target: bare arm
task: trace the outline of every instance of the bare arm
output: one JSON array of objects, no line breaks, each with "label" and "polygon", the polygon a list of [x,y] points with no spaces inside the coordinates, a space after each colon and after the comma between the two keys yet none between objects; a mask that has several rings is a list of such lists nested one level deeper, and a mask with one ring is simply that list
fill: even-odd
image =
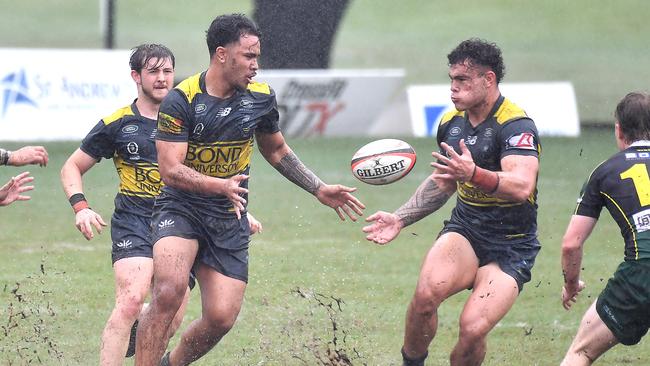
[{"label": "bare arm", "polygon": [[337,184],[333,185],[326,184],[304,165],[296,155],[285,142],[284,138],[280,132],[271,134],[261,133],[256,134],[256,138],[261,153],[268,162],[279,172],[289,180],[306,191],[314,195],[321,203],[334,209],[341,220],[345,220],[345,214],[352,220],[356,221],[356,215],[362,215],[362,211],[365,207],[358,199],[351,194],[357,189]]},{"label": "bare arm", "polygon": [[187,142],[172,142],[157,140],[156,145],[160,175],[166,185],[186,191],[207,195],[222,195],[227,197],[233,204],[237,218],[241,218],[241,212],[245,209],[244,205],[246,201],[241,195],[249,191],[245,188],[240,186],[241,182],[249,177],[245,175],[238,175],[225,179],[204,175],[192,169],[184,164],[188,146]]},{"label": "bare arm", "polygon": [[450,190],[449,187],[443,184],[439,185],[440,181],[436,181],[430,176],[419,186],[411,198],[393,213],[399,217],[403,228],[416,222],[441,208],[453,194],[453,190]]},{"label": "bare arm", "polygon": [[470,152],[467,148],[463,140],[459,143],[461,154],[456,153],[448,144],[442,142],[441,147],[447,151],[450,157],[434,152],[433,156],[441,162],[433,162],[432,166],[437,168],[434,177],[443,179],[470,182],[479,188],[494,196],[511,201],[522,202],[528,199],[535,189],[539,165],[537,156],[515,155],[509,155],[501,159],[501,171],[496,172],[481,168],[476,165]]},{"label": "bare arm", "polygon": [[74,194],[79,193],[83,193],[82,175],[95,165],[97,161],[92,157],[84,152],[80,149],[76,149],[63,165],[60,172],[60,177],[63,189],[68,199]]},{"label": "bare arm", "polygon": [[563,238],[562,247],[562,256],[561,261],[564,280],[563,297],[563,304],[566,309],[570,307],[572,302],[575,302],[577,294],[584,288],[584,284],[580,280],[580,274],[583,252],[583,246],[585,241],[591,233],[597,221],[595,218],[577,215],[573,215],[568,226]]},{"label": "bare arm", "polygon": [[[98,162],[92,157],[78,148],[67,160],[64,164],[60,173],[60,177],[63,188],[67,198],[69,199],[74,195],[83,195],[83,189],[82,176]],[[102,233],[102,228],[107,225],[101,216],[86,205],[85,208],[79,210],[75,209],[75,225],[87,240],[92,239],[94,235],[92,229],[94,226],[98,233]]]},{"label": "bare arm", "polygon": [[324,183],[310,170],[304,165],[286,143],[284,138],[280,132],[269,134],[260,133],[256,135],[257,142],[261,153],[268,162],[285,177],[298,186],[310,193],[314,195]]}]

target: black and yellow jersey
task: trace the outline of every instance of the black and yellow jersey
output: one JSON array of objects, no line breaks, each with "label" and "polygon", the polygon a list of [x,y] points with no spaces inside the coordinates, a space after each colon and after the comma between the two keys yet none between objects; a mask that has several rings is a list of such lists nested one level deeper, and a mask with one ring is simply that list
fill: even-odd
[{"label": "black and yellow jersey", "polygon": [[[463,112],[455,110],[447,113],[441,119],[437,134],[438,145],[444,142],[451,146],[460,154],[459,140],[464,140],[477,166],[492,171],[501,171],[501,159],[509,155],[539,156],[541,147],[536,126],[523,110],[501,95],[487,119],[474,128]],[[469,182],[458,182],[457,187],[457,204],[452,213],[453,220],[485,233],[484,237],[492,237],[499,241],[515,242],[520,240],[527,241],[536,236],[537,199],[537,188],[524,203],[507,201],[483,192]],[[446,154],[441,147],[440,154]]]},{"label": "black and yellow jersey", "polygon": [[[246,90],[237,90],[231,97],[224,99],[209,95],[206,90],[205,81],[205,72],[195,75],[181,82],[164,100],[159,111],[158,128],[156,139],[174,142],[188,142],[188,149],[184,164],[202,174],[220,178],[228,178],[236,175],[249,173],[255,132],[274,133],[279,131],[278,121],[279,115],[274,91],[265,83],[251,83]],[[192,203],[200,213],[220,217],[231,217],[234,213],[232,203],[224,196],[206,196],[166,186],[163,190],[163,196]],[[248,182],[244,181],[241,186],[248,187]]]},{"label": "black and yellow jersey", "polygon": [[625,242],[625,260],[630,261],[650,258],[650,141],[641,141],[633,144],[626,149],[614,155],[597,167],[591,174],[582,188],[574,214],[588,217],[599,218],[602,208],[606,207],[618,225]]},{"label": "black and yellow jersey", "polygon": [[154,199],[160,192],[162,184],[158,168],[154,136],[157,124],[155,120],[144,117],[140,114],[134,102],[130,105],[119,109],[112,114],[100,120],[82,141],[80,148],[85,153],[98,160],[112,158],[117,171],[120,183],[118,192],[115,198],[115,210],[148,217],[151,216]]}]

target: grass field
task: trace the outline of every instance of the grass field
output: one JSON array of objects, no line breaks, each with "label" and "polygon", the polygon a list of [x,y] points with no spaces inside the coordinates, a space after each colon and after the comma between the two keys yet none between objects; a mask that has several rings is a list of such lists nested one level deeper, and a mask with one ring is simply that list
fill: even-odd
[{"label": "grass field", "polygon": [[[460,2],[433,0],[404,0],[397,3],[387,0],[351,0],[333,49],[332,66],[338,68],[405,68],[407,84],[447,83],[446,54],[463,39],[476,36],[496,41],[502,47],[506,63],[506,82],[548,81],[571,81],[575,87],[581,121],[586,122],[608,121],[618,100],[630,90],[647,90],[650,70],[647,66],[647,35],[650,31],[647,15],[650,11],[650,3],[644,0],[599,1],[583,0],[568,1],[562,0],[468,0]],[[145,0],[117,1],[116,42],[116,48],[129,48],[144,42],[166,43],[176,53],[179,77],[188,76],[206,67],[208,61],[204,33],[214,16],[229,12],[244,12],[252,15],[253,4],[252,0],[191,1],[171,0],[154,5]],[[99,0],[26,0],[20,1],[0,0],[0,47],[95,48],[103,46],[99,25]]]},{"label": "grass field", "polygon": [[[252,241],[250,281],[243,309],[235,328],[199,365],[318,365],[329,349],[351,357],[353,365],[398,365],[404,313],[415,284],[421,261],[452,205],[408,228],[391,245],[380,247],[365,241],[360,223],[340,222],[334,213],[285,180],[255,153],[252,172],[250,210],[264,222],[265,231]],[[0,314],[0,364],[91,365],[98,362],[99,335],[112,306],[113,290],[108,231],[87,243],[74,227],[73,216],[58,181],[58,172],[66,156],[76,148],[76,143],[47,143],[51,158],[48,168],[30,168],[37,180],[31,201],[16,203],[0,210],[1,283]],[[492,333],[485,365],[557,365],[567,348],[585,309],[593,301],[622,257],[623,247],[616,226],[606,213],[586,246],[583,277],[588,286],[574,310],[566,313],[560,305],[561,280],[558,248],[582,181],[594,166],[615,151],[612,131],[588,130],[580,139],[543,138],[544,149],[539,182],[539,234],[543,247],[533,271],[533,277],[513,308]],[[357,196],[367,205],[367,215],[379,209],[392,210],[402,203],[428,173],[433,140],[411,139],[420,159],[411,175],[390,186],[368,186],[354,180],[347,166],[350,157],[366,138],[289,140],[295,151],[326,181],[358,186]],[[440,308],[440,330],[430,350],[430,365],[445,365],[457,335],[457,318],[467,293],[452,298]],[[91,206],[108,219],[118,182],[111,162],[102,162],[86,175],[86,190]],[[618,347],[603,356],[600,365],[650,364],[650,352],[646,340],[634,347]],[[185,324],[200,313],[197,293],[192,296]],[[0,170],[0,182],[24,169],[8,167]]]}]

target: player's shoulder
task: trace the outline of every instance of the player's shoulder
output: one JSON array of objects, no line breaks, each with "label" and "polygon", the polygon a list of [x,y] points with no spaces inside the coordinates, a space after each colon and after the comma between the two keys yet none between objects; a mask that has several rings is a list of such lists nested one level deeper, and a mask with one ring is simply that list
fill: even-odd
[{"label": "player's shoulder", "polygon": [[201,86],[201,79],[202,73],[198,73],[185,79],[178,84],[174,89],[175,90],[185,97],[187,101],[191,103],[195,96],[203,92]]},{"label": "player's shoulder", "polygon": [[530,119],[523,108],[520,107],[510,100],[506,98],[504,98],[501,104],[498,108],[494,115],[495,119],[498,124],[503,125],[510,122],[522,119]]},{"label": "player's shoulder", "polygon": [[443,114],[443,115],[440,120],[440,125],[443,125],[450,122],[451,121],[455,118],[458,117],[462,118],[464,116],[464,112],[462,111],[456,110],[454,107],[454,109]]},{"label": "player's shoulder", "polygon": [[103,124],[108,125],[120,120],[128,116],[135,116],[135,114],[132,108],[132,105],[128,105],[118,109],[111,114],[102,118]]},{"label": "player's shoulder", "polygon": [[249,96],[258,101],[270,101],[275,99],[275,92],[269,84],[261,82],[250,82],[247,87],[246,92]]}]

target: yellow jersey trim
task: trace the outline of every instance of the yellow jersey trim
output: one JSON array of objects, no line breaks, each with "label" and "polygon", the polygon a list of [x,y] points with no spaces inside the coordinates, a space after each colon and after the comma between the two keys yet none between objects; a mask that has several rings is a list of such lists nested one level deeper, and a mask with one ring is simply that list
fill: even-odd
[{"label": "yellow jersey trim", "polygon": [[442,125],[448,122],[455,117],[458,116],[462,117],[464,114],[464,112],[463,111],[459,111],[455,109],[454,110],[444,113],[440,121],[440,125]]},{"label": "yellow jersey trim", "polygon": [[513,103],[509,99],[505,98],[501,105],[497,110],[494,116],[498,124],[503,124],[514,119],[528,117],[524,110]]},{"label": "yellow jersey trim", "polygon": [[269,85],[266,83],[252,82],[248,84],[247,89],[251,91],[260,93],[267,94],[267,95],[271,93]]},{"label": "yellow jersey trim", "polygon": [[105,125],[108,125],[120,119],[125,116],[130,115],[135,115],[131,108],[131,105],[129,105],[119,109],[112,114],[102,119]]},{"label": "yellow jersey trim", "polygon": [[201,73],[198,73],[184,80],[175,87],[184,93],[189,103],[191,103],[194,97],[198,94],[202,93],[200,86],[200,77]]}]

